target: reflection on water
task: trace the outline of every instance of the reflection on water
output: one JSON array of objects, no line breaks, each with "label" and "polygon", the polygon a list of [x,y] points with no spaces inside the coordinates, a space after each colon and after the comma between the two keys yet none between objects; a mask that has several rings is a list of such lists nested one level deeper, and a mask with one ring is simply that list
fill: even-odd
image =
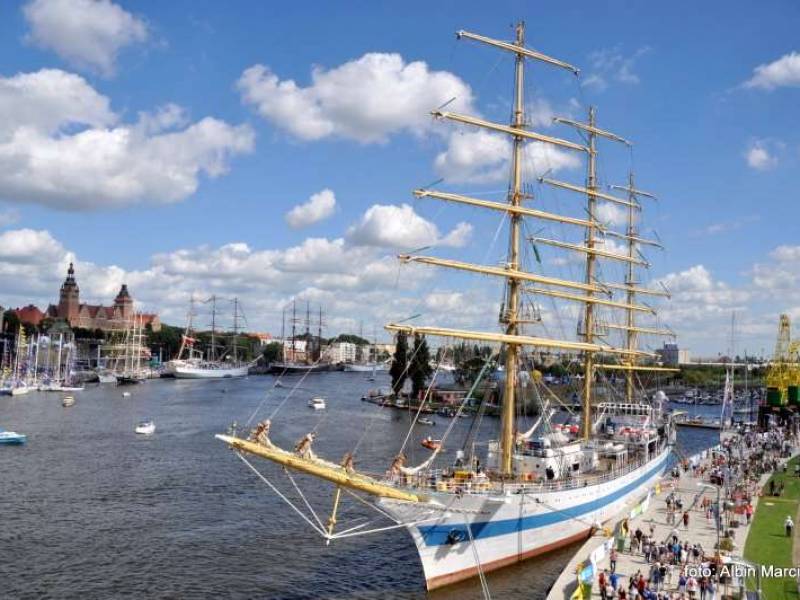
[{"label": "reflection on water", "polygon": [[[59,394],[38,394],[0,399],[0,427],[29,434],[26,447],[0,447],[0,475],[4,484],[0,500],[2,559],[0,568],[3,598],[92,597],[363,598],[425,599],[419,562],[409,536],[403,530],[336,541],[328,546],[265,487],[213,434],[223,431],[235,420],[244,423],[259,405],[264,419],[287,397],[289,387],[269,390],[273,378],[254,377],[243,380],[199,381],[153,381],[128,389],[133,395],[123,399],[121,388],[96,386],[76,395],[76,406],[64,409]],[[310,376],[273,419],[273,439],[288,446],[314,427],[318,430],[317,452],[336,460],[357,446],[358,468],[378,472],[386,468],[407,432],[409,414],[361,402],[359,398],[372,384],[359,373],[332,373]],[[575,549],[567,548],[487,576],[496,598],[542,598]],[[299,482],[324,520],[333,499],[331,487],[305,478]],[[479,584],[473,580],[429,595],[436,600],[481,598]],[[428,453],[418,444],[425,435],[441,433],[447,420],[436,416],[437,426],[415,432],[406,449],[412,463],[423,460]],[[687,429],[680,436],[687,453],[707,445],[714,432]],[[344,508],[340,525],[372,514],[354,502]],[[282,472],[268,464],[259,466],[283,491],[292,492]],[[153,437],[135,436],[132,428],[143,419],[153,419],[158,429]],[[315,412],[305,404],[312,394],[327,397],[328,410]],[[462,439],[471,419],[460,419],[451,439]],[[482,436],[489,435],[496,421],[484,418]]]}]

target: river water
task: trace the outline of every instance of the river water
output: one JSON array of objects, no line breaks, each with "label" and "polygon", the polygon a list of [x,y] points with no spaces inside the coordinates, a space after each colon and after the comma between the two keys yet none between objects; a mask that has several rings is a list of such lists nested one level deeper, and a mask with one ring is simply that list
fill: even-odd
[{"label": "river water", "polygon": [[[408,414],[359,401],[365,390],[389,381],[369,383],[363,373],[311,374],[287,400],[291,388],[300,378],[286,379],[287,388],[272,388],[272,376],[220,381],[153,380],[136,387],[93,386],[77,394],[75,407],[62,408],[60,393],[0,398],[0,427],[29,435],[27,445],[0,447],[0,598],[318,598],[467,600],[482,597],[476,580],[426,595],[421,570],[411,538],[402,530],[335,541],[329,547],[212,434],[224,432],[233,420],[245,424],[254,412],[262,419],[274,413],[272,439],[288,447],[314,427],[318,434],[315,451],[335,461],[357,446],[357,468],[369,471],[384,471],[408,431]],[[495,598],[542,598],[576,548],[567,548],[487,576],[489,586]],[[332,489],[320,482],[299,478],[298,482],[324,521],[332,504]],[[418,443],[426,435],[440,436],[449,420],[436,416],[437,426],[417,428],[407,446],[410,463],[421,462],[428,453]],[[692,453],[714,443],[715,431],[683,429],[679,435],[683,451]],[[340,515],[340,528],[372,513],[357,503],[347,501]],[[291,482],[272,464],[257,465],[282,491],[292,494]],[[137,422],[152,418],[158,428],[153,436],[137,436],[133,430]],[[313,394],[327,398],[327,411],[312,411],[306,403]],[[472,419],[458,419],[451,439],[462,439]],[[489,435],[497,421],[485,418],[480,435]]]}]

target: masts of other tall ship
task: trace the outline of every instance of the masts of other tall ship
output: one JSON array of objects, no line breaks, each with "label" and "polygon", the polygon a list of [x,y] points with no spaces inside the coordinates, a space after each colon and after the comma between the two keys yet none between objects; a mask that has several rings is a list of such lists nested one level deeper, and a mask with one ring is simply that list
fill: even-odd
[{"label": "masts of other tall ship", "polygon": [[323,317],[323,313],[322,304],[319,307],[319,312],[318,333],[314,359],[316,361],[320,359],[322,346],[322,337]]},{"label": "masts of other tall ship", "polygon": [[296,334],[296,326],[297,322],[296,311],[296,300],[293,298],[292,311],[292,362],[296,362],[296,340],[295,342]]},{"label": "masts of other tall ship", "polygon": [[281,337],[281,361],[284,362],[286,361],[285,342],[285,305],[282,309]]},{"label": "masts of other tall ship", "polygon": [[182,337],[180,348],[177,357],[179,359],[183,358],[183,354],[189,340],[192,340],[192,329],[194,313],[194,296],[193,293],[190,297],[190,303],[187,315],[187,323],[184,334]]},{"label": "masts of other tall ship", "polygon": [[212,295],[208,301],[212,303],[211,316],[211,337],[210,348],[208,354],[208,360],[212,361],[216,360],[216,303],[217,299],[216,295]]},{"label": "masts of other tall ship", "polygon": [[233,357],[233,361],[236,362],[238,361],[238,353],[237,346],[238,340],[239,318],[239,302],[236,296],[233,301],[234,303],[233,330],[232,343]]}]

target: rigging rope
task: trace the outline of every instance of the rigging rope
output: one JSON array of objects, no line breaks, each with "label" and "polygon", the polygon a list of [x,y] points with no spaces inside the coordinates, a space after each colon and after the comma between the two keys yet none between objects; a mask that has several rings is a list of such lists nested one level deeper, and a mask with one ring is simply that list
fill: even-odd
[{"label": "rigging rope", "polygon": [[436,368],[431,378],[430,384],[429,384],[421,401],[403,442],[400,447],[399,454],[402,454],[409,440],[414,427],[419,419],[422,409],[427,401],[430,393],[434,385],[439,372],[442,361],[448,351],[445,347],[445,351],[441,353],[441,357],[437,362]]}]

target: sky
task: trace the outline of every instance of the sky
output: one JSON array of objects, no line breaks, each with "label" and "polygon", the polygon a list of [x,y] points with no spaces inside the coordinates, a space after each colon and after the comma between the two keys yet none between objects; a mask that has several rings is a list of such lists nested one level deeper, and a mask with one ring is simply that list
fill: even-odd
[{"label": "sky", "polygon": [[[641,199],[640,235],[663,242],[664,250],[641,246],[650,268],[636,276],[642,285],[669,289],[671,299],[641,298],[659,314],[640,318],[643,326],[668,326],[695,356],[729,352],[733,313],[735,353],[771,354],[782,311],[800,322],[800,214],[796,199],[800,141],[796,113],[800,92],[799,4],[789,1],[648,3],[616,0],[566,5],[562,2],[317,2],[289,3],[184,1],[34,0],[0,5],[0,306],[53,303],[69,262],[74,261],[83,301],[107,304],[125,282],[142,310],[159,312],[166,323],[183,325],[190,298],[240,298],[250,329],[280,334],[283,310],[293,302],[324,308],[326,334],[362,331],[389,340],[381,325],[414,316],[413,323],[496,330],[503,285],[499,279],[399,263],[395,255],[424,247],[423,254],[493,265],[504,264],[507,247],[503,214],[412,196],[412,189],[425,186],[503,202],[508,184],[510,145],[504,135],[430,117],[436,107],[507,124],[513,87],[513,55],[454,36],[461,29],[508,41],[518,20],[526,21],[526,46],[578,66],[580,76],[534,60],[526,65],[525,105],[529,129],[580,143],[577,132],[552,121],[557,115],[585,121],[589,105],[597,108],[598,125],[633,142],[631,146],[600,140],[597,176],[602,187],[625,183],[632,170],[637,187],[655,193],[657,200]],[[538,182],[541,175],[583,186],[587,164],[582,154],[533,141],[523,152],[528,207],[585,218],[585,197]],[[583,255],[525,241],[526,269],[557,277],[581,280]],[[526,329],[532,335],[575,338],[577,309],[537,295],[529,301],[543,321]],[[529,219],[525,236],[582,242],[581,229]],[[611,229],[624,229],[626,214],[616,205],[600,201],[596,217]],[[601,259],[599,279],[619,282],[625,262]],[[601,242],[610,253],[622,251],[618,241]],[[608,310],[600,321],[619,321],[619,311]],[[664,340],[647,337],[641,344],[654,349]]]}]

